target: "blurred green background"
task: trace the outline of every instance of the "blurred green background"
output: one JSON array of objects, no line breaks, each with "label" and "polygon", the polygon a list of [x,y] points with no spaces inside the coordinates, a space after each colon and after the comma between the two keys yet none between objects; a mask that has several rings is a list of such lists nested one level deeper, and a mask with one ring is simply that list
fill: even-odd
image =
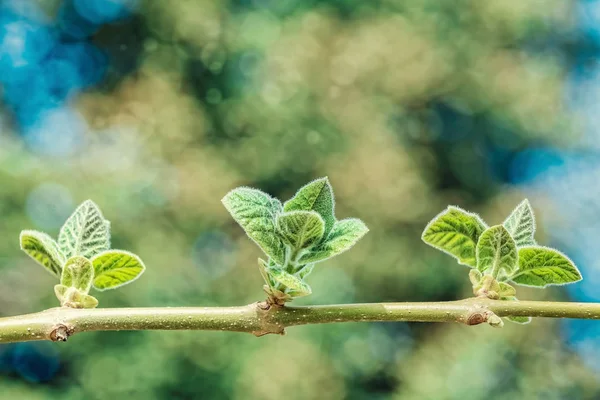
[{"label": "blurred green background", "polygon": [[[53,293],[54,279],[18,249],[18,233],[23,229],[41,229],[54,236],[77,204],[91,197],[112,222],[113,246],[137,252],[146,262],[147,271],[134,285],[97,295],[102,307],[241,305],[265,299],[256,262],[261,253],[226,212],[219,200],[234,187],[247,184],[285,200],[310,179],[328,175],[336,193],[338,218],[360,217],[372,230],[353,250],[317,266],[309,280],[314,294],[295,304],[452,300],[471,296],[468,269],[419,241],[423,227],[449,203],[477,212],[491,224],[500,223],[526,195],[538,213],[538,242],[549,245],[564,243],[554,232],[567,232],[565,208],[580,209],[574,199],[562,207],[535,179],[542,173],[560,177],[561,152],[591,151],[586,115],[595,113],[574,103],[572,93],[594,81],[584,72],[595,59],[597,36],[582,23],[583,7],[592,1],[545,0],[0,0],[0,258],[0,313],[5,316],[34,312],[58,305]],[[507,323],[503,329],[446,324],[384,323],[295,327],[282,337],[213,332],[101,332],[76,335],[66,343],[29,343],[0,346],[0,399],[9,399],[521,399],[600,399],[599,367],[584,356],[597,345],[575,346],[573,328],[558,321],[540,319],[525,327]],[[577,292],[555,287],[544,291],[519,288],[520,299],[577,299]],[[597,195],[596,178],[579,187]],[[582,269],[585,277],[599,276],[595,268]],[[563,190],[553,196],[569,198],[571,191]]]}]

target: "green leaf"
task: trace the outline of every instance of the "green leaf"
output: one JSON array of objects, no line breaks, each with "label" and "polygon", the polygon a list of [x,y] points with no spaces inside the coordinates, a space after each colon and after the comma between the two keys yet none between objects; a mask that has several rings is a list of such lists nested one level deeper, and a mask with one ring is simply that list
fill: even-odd
[{"label": "green leaf", "polygon": [[466,265],[475,268],[477,264],[476,257],[476,248],[480,235],[488,228],[479,216],[454,206],[449,206],[447,209],[435,217],[426,227],[422,235],[422,240],[429,245],[442,251],[456,258],[460,264]]},{"label": "green leaf", "polygon": [[289,273],[277,268],[271,268],[269,271],[269,275],[277,282],[283,285],[287,288],[286,293],[293,297],[300,297],[308,295],[312,293],[312,291],[309,285],[305,283],[302,279]]},{"label": "green leaf", "polygon": [[95,276],[93,284],[95,289],[102,291],[110,289],[114,289],[130,283],[139,278],[145,269],[145,266],[139,257],[135,254],[120,250],[109,250],[95,256],[92,261],[95,272]]},{"label": "green leaf", "polygon": [[[531,323],[532,319],[531,317],[515,316],[509,316],[511,317],[506,317],[506,319],[514,323],[522,324],[526,324]],[[501,300],[510,301],[518,301],[517,297],[511,296],[505,296],[507,297],[502,297]]]},{"label": "green leaf", "polygon": [[81,204],[67,220],[61,229],[59,234],[58,241],[59,246],[66,258],[70,258],[74,256],[82,256],[90,258],[97,254],[110,248],[110,223],[103,216],[100,210],[96,204],[89,199]]},{"label": "green leaf", "polygon": [[516,270],[517,266],[517,248],[515,243],[509,232],[501,225],[497,225],[487,229],[482,233],[477,244],[476,252],[477,260],[477,269],[483,273],[487,273],[496,278],[502,270],[509,274]]},{"label": "green leaf", "polygon": [[281,203],[267,194],[259,190],[245,187],[241,187],[233,190],[226,195],[221,201],[232,216],[240,225],[244,229],[246,233],[262,250],[278,264],[284,264],[286,249],[285,245],[277,233],[276,228],[276,217],[282,210]]},{"label": "green leaf", "polygon": [[84,294],[88,293],[91,287],[94,276],[94,269],[90,260],[81,256],[75,256],[68,259],[64,266],[61,277],[61,285],[68,287],[72,287]]},{"label": "green leaf", "polygon": [[269,274],[269,267],[267,263],[267,262],[262,259],[259,258],[258,261],[259,266],[259,270],[263,279],[265,282],[269,287],[269,288],[273,288],[275,285]]},{"label": "green leaf", "polygon": [[534,213],[528,200],[526,199],[518,205],[508,218],[504,221],[503,225],[509,232],[515,241],[515,242],[518,247],[531,246],[536,245],[534,238],[536,227]]},{"label": "green leaf", "polygon": [[317,212],[311,211],[292,211],[280,214],[277,220],[277,227],[279,233],[285,242],[295,249],[306,249],[311,247],[317,243],[322,239],[324,232],[324,222],[322,218]]},{"label": "green leaf", "polygon": [[500,297],[508,297],[515,296],[516,292],[516,289],[512,286],[504,282],[499,282],[499,288],[498,293]]},{"label": "green leaf", "polygon": [[361,220],[353,218],[341,220],[336,222],[332,230],[328,236],[323,242],[316,246],[300,258],[299,263],[304,264],[317,262],[325,260],[342,253],[349,249],[369,231],[367,227]]},{"label": "green leaf", "polygon": [[296,274],[300,279],[304,279],[305,278],[313,271],[315,265],[313,262],[312,264],[308,264],[303,266]]},{"label": "green leaf", "polygon": [[475,269],[471,269],[469,273],[469,278],[472,285],[479,285],[481,284],[482,276],[481,272],[479,270]]},{"label": "green leaf", "polygon": [[324,235],[327,236],[332,229],[336,221],[334,213],[335,205],[333,190],[329,182],[327,176],[313,181],[304,186],[298,190],[294,197],[286,202],[283,207],[285,212],[294,211],[315,211],[323,218],[324,224]]},{"label": "green leaf", "polygon": [[539,287],[544,287],[552,285],[561,285],[580,281],[582,277],[579,271],[573,262],[565,255],[557,250],[539,246],[525,247],[519,250],[519,269],[509,278],[514,282],[520,285]]},{"label": "green leaf", "polygon": [[62,271],[62,267],[65,262],[65,257],[59,248],[57,243],[48,235],[41,232],[30,230],[21,231],[20,238],[20,245],[21,249],[53,275],[60,277]]},{"label": "green leaf", "polygon": [[94,297],[80,292],[75,288],[59,284],[54,286],[55,293],[60,302],[61,306],[64,306],[74,308],[95,308],[98,304],[98,300]]}]

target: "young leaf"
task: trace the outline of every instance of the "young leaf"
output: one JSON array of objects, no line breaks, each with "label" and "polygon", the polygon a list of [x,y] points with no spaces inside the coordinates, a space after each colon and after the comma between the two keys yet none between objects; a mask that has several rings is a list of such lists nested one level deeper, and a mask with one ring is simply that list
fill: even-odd
[{"label": "young leaf", "polygon": [[67,260],[64,266],[61,277],[61,285],[74,288],[83,294],[87,294],[91,287],[94,276],[94,269],[90,260],[81,256],[76,256]]},{"label": "young leaf", "polygon": [[296,274],[300,279],[304,279],[305,278],[313,271],[315,265],[313,262],[312,264],[308,264],[302,267]]},{"label": "young leaf", "polygon": [[240,225],[251,239],[270,257],[278,264],[284,264],[286,247],[277,233],[275,223],[277,215],[281,212],[282,208],[281,203],[267,194],[256,189],[244,187],[231,190],[222,200],[222,202],[231,215]]},{"label": "young leaf", "polygon": [[96,204],[89,199],[81,204],[67,220],[59,232],[58,243],[61,250],[67,259],[76,256],[81,256],[90,258],[97,254],[110,248],[110,226],[109,222],[105,220],[100,210]]},{"label": "young leaf", "polygon": [[483,273],[487,273],[496,278],[501,270],[511,274],[517,267],[517,248],[515,243],[509,232],[501,225],[497,225],[487,229],[482,233],[477,244],[476,250],[477,262],[477,269]]},{"label": "young leaf", "polygon": [[300,258],[299,263],[304,264],[313,263],[321,261],[343,253],[349,249],[368,232],[368,228],[361,220],[353,218],[341,220],[336,222],[327,238],[323,242],[316,246]]},{"label": "young leaf", "polygon": [[516,294],[516,289],[512,286],[504,282],[499,282],[499,289],[498,293],[500,297],[508,297],[515,296]]},{"label": "young leaf", "polygon": [[93,283],[94,288],[101,291],[117,288],[132,282],[141,276],[145,269],[145,265],[137,255],[121,250],[109,250],[97,255],[91,260],[95,271],[95,275]]},{"label": "young leaf", "polygon": [[269,272],[269,267],[266,261],[263,260],[259,258],[258,261],[259,266],[259,270],[263,279],[267,284],[269,288],[273,288],[275,286],[273,281],[270,277]]},{"label": "young leaf", "polygon": [[528,200],[526,199],[521,202],[504,222],[503,224],[515,241],[515,242],[518,247],[531,246],[536,245],[534,238],[536,227],[534,213]]},{"label": "young leaf", "polygon": [[[531,322],[532,318],[531,317],[517,316],[509,316],[511,317],[506,317],[506,319],[512,322],[520,324],[527,324]],[[502,297],[501,300],[512,301],[518,301],[518,299],[513,295],[511,296]]]},{"label": "young leaf", "polygon": [[526,247],[519,249],[519,269],[509,278],[515,283],[526,286],[543,287],[554,285],[561,285],[576,282],[582,279],[580,272],[571,260],[565,255],[557,250],[539,246],[533,247]]},{"label": "young leaf", "polygon": [[317,212],[311,211],[292,211],[280,214],[277,220],[277,225],[278,231],[285,242],[295,249],[304,249],[309,248],[317,243],[322,239],[324,232],[324,222],[322,218]]},{"label": "young leaf", "polygon": [[482,275],[480,271],[476,269],[471,269],[469,273],[469,278],[471,283],[475,286],[480,284],[482,279]]},{"label": "young leaf", "polygon": [[466,211],[454,206],[449,206],[448,208],[433,219],[426,227],[422,235],[422,240],[429,245],[442,251],[456,258],[460,264],[466,265],[475,268],[477,264],[476,257],[476,248],[480,235],[488,228],[478,215]]},{"label": "young leaf", "polygon": [[285,212],[294,211],[315,211],[323,218],[324,224],[324,235],[327,236],[332,229],[336,221],[334,213],[335,204],[333,191],[327,177],[312,181],[298,190],[294,197],[286,202],[283,207]]},{"label": "young leaf", "polygon": [[76,288],[72,287],[68,287],[60,284],[54,286],[55,293],[60,302],[61,306],[71,307],[72,308],[94,308],[98,306],[98,301],[95,297],[79,292]]},{"label": "young leaf", "polygon": [[276,268],[269,269],[270,276],[276,281],[283,285],[287,288],[286,293],[293,297],[300,297],[308,295],[312,293],[311,287],[299,278],[280,269]]},{"label": "young leaf", "polygon": [[50,236],[44,233],[30,230],[20,232],[20,246],[22,250],[51,273],[59,278],[62,271],[62,267],[65,262],[65,257],[62,253],[57,244]]}]

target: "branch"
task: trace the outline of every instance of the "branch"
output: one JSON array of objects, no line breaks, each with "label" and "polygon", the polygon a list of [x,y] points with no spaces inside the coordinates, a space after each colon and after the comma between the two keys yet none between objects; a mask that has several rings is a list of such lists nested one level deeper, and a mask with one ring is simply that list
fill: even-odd
[{"label": "branch", "polygon": [[301,325],[343,322],[411,321],[416,322],[457,322],[469,325],[475,325],[487,322],[495,326],[502,324],[498,317],[518,316],[589,319],[600,319],[600,303],[543,302],[539,301],[502,301],[483,298],[473,298],[464,300],[445,302],[413,303],[379,303],[292,307],[272,307],[263,302],[237,307],[206,307],[89,309],[55,308],[37,313],[4,318],[0,318],[0,343],[18,342],[40,340],[65,341],[74,333],[98,331],[137,330],[214,330],[252,333],[257,336],[268,334],[283,334],[286,327]]}]

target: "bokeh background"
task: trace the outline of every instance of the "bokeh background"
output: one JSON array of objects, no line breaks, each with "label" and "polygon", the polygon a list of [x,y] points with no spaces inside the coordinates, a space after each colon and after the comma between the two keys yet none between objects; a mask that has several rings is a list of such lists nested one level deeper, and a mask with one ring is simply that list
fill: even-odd
[{"label": "bokeh background", "polygon": [[[472,295],[465,268],[419,241],[423,226],[449,203],[478,212],[490,223],[500,223],[524,196],[532,201],[538,217],[538,242],[561,248],[577,262],[586,280],[566,288],[519,289],[519,298],[600,302],[600,188],[600,0],[0,0],[0,315],[28,313],[55,306],[54,279],[17,249],[20,229],[39,229],[56,236],[63,221],[82,200],[93,198],[112,222],[114,246],[140,253],[149,268],[139,281],[118,291],[97,295],[103,307],[142,306],[242,305],[265,298],[255,259],[261,254],[220,205],[221,197],[237,185],[251,185],[286,200],[309,179],[328,175],[336,192],[338,217],[361,217],[372,230],[352,251],[319,265],[308,279],[315,293],[297,304],[454,300]],[[0,399],[18,399],[586,399],[600,399],[600,322],[536,320],[528,326],[508,324],[503,329],[414,323],[348,324],[291,328],[285,337],[212,332],[107,332],[76,335],[65,344],[29,343],[0,346]]]}]

